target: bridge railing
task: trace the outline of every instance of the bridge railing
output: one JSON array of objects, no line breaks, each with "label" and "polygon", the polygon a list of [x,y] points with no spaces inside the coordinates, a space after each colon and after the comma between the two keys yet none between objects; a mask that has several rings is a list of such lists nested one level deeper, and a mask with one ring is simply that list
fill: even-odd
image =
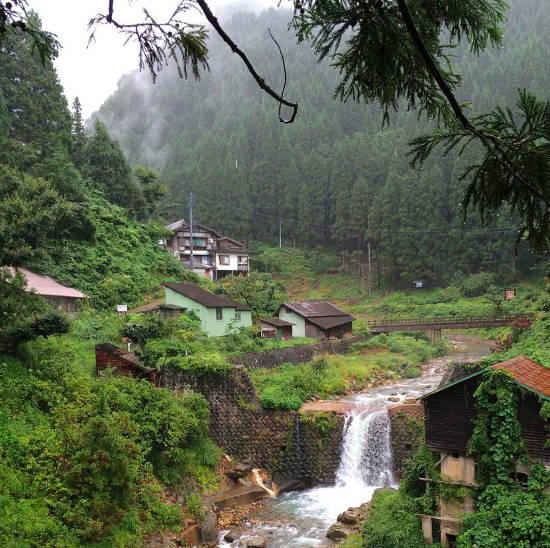
[{"label": "bridge railing", "polygon": [[530,320],[534,319],[534,314],[525,313],[525,314],[489,315],[476,315],[457,317],[456,316],[423,318],[424,317],[387,319],[381,320],[367,320],[367,327],[387,327],[425,325],[457,324],[470,323],[495,323],[500,322],[504,323],[519,320]]}]

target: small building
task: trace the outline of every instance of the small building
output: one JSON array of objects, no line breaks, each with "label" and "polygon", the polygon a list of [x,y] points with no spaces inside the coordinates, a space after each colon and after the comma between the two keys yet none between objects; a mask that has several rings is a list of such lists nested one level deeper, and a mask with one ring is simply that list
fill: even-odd
[{"label": "small building", "polygon": [[186,309],[180,306],[162,303],[156,303],[155,302],[148,304],[139,306],[130,310],[129,313],[140,313],[146,315],[151,315],[158,313],[161,320],[165,321],[171,319],[177,319]]},{"label": "small building", "polygon": [[[249,254],[246,248],[246,243],[227,236],[223,236],[219,231],[201,223],[194,222],[192,236],[189,224],[184,218],[165,226],[175,233],[164,242],[168,251],[179,259],[184,266],[191,269],[196,273],[211,279],[220,279],[228,275],[248,275],[249,267]],[[193,249],[193,265],[190,264],[191,244]]]},{"label": "small building", "polygon": [[282,303],[277,312],[279,319],[293,324],[292,329],[292,337],[306,337],[326,340],[347,337],[352,335],[352,323],[355,318],[348,313],[328,302],[317,300],[310,300],[298,303],[294,302]]},{"label": "small building", "polygon": [[[74,312],[78,311],[78,304],[88,298],[85,294],[73,288],[62,285],[49,276],[39,274],[25,268],[17,269],[22,272],[27,282],[27,291],[33,291],[43,297],[53,307],[66,312]],[[17,270],[10,266],[10,271],[13,275]]]},{"label": "small building", "polygon": [[174,305],[183,307],[189,311],[194,311],[201,320],[201,329],[209,336],[222,336],[229,335],[233,329],[252,325],[251,308],[236,302],[224,296],[214,294],[194,284],[166,282],[164,284],[166,305]]},{"label": "small building", "polygon": [[95,346],[96,366],[96,376],[102,371],[110,367],[115,368],[118,373],[123,376],[138,378],[139,379],[144,378],[156,386],[157,384],[157,369],[144,366],[136,355],[125,351],[115,345],[108,343],[103,343]]},{"label": "small building", "polygon": [[[468,453],[468,443],[473,433],[474,421],[477,415],[474,399],[474,394],[483,377],[484,368],[448,384],[422,397],[425,417],[425,440],[429,449],[440,453],[440,471],[442,480],[449,484],[476,487],[475,461]],[[534,461],[544,462],[546,466],[550,466],[550,449],[546,444],[548,432],[544,421],[540,416],[541,401],[550,401],[550,369],[524,356],[520,356],[492,366],[493,369],[502,369],[509,372],[522,391],[523,396],[520,401],[518,418],[529,457]],[[439,521],[441,544],[445,547],[452,546],[461,529],[463,515],[474,510],[474,501],[470,495],[460,502],[441,499],[439,516],[422,516],[422,527],[427,544],[433,543],[432,526],[434,520]],[[515,473],[522,474],[527,470],[518,462]],[[425,478],[428,483],[431,478]]]},{"label": "small building", "polygon": [[269,318],[261,318],[261,338],[275,338],[281,340],[288,340],[292,338],[292,328],[294,324],[281,319],[278,317],[273,317]]}]

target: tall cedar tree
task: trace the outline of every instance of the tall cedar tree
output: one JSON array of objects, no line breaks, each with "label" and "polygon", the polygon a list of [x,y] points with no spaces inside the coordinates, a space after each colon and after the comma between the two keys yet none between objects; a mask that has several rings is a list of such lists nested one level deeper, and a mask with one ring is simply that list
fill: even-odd
[{"label": "tall cedar tree", "polygon": [[81,170],[84,177],[92,180],[97,187],[104,192],[107,199],[113,203],[129,209],[138,210],[142,203],[141,191],[133,179],[132,171],[117,141],[111,138],[103,122],[96,120],[94,127],[94,133],[85,146],[83,152],[83,161]]}]

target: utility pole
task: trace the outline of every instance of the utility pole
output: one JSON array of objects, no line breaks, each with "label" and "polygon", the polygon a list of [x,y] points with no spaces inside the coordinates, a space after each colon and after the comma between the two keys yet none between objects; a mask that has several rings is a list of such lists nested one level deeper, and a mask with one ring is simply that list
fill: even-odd
[{"label": "utility pole", "polygon": [[282,248],[282,223],[280,218],[279,221],[279,248]]},{"label": "utility pole", "polygon": [[370,297],[371,293],[371,245],[369,240],[368,245],[368,294]]},{"label": "utility pole", "polygon": [[193,270],[193,264],[194,260],[193,255],[193,198],[192,193],[190,193],[189,206],[189,217],[190,239],[190,270]]}]

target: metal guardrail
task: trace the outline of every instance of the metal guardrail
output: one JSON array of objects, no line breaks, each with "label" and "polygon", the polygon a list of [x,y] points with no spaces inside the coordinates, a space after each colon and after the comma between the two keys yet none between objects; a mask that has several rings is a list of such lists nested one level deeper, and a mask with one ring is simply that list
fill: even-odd
[{"label": "metal guardrail", "polygon": [[511,322],[518,320],[530,320],[534,319],[534,314],[511,314],[507,315],[478,315],[458,317],[450,316],[452,317],[426,318],[419,317],[413,318],[402,318],[379,320],[367,320],[367,327],[388,327],[426,325],[431,325],[436,326],[442,324],[484,323]]}]

